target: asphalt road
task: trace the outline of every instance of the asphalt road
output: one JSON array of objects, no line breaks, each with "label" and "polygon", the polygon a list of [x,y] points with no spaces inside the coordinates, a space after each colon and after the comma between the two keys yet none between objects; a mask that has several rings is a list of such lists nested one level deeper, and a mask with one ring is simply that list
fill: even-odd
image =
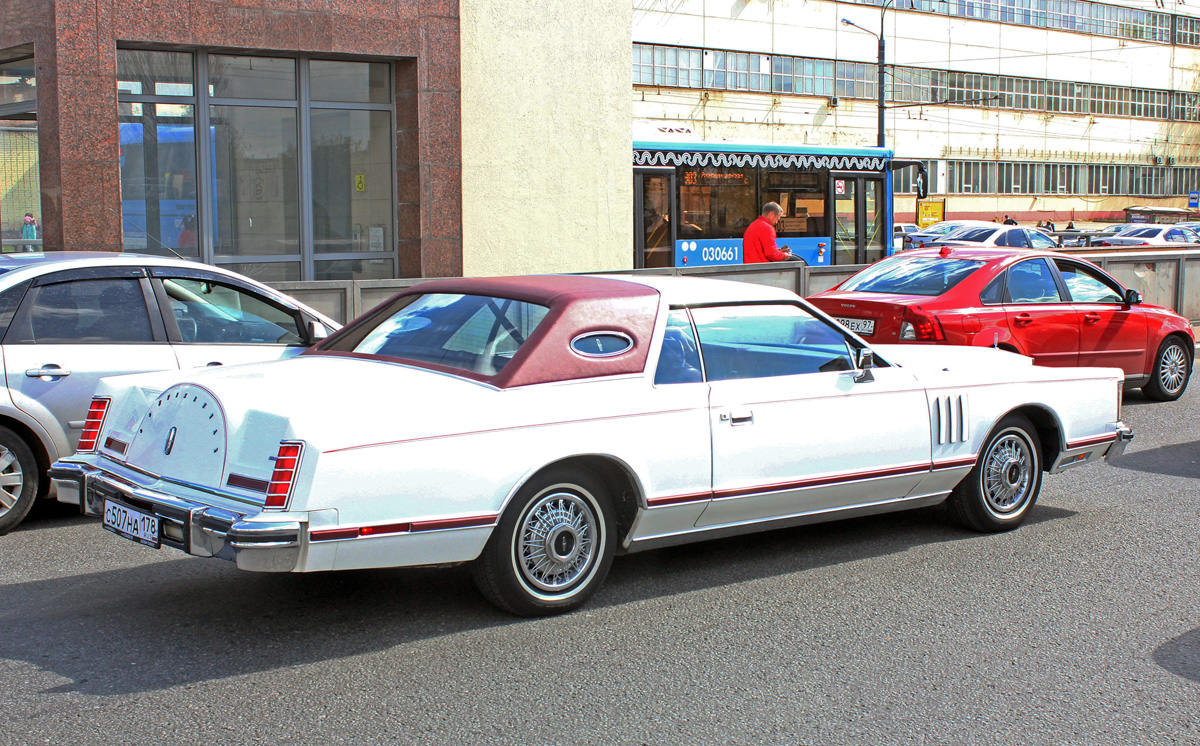
[{"label": "asphalt road", "polygon": [[140,548],[53,504],[44,507],[0,545],[0,744],[371,744],[388,742],[430,744],[1197,744],[1200,736],[1200,384],[1176,404],[1156,404],[1128,394],[1124,415],[1137,434],[1124,459],[1049,478],[1029,523],[1006,535],[975,535],[947,525],[939,508],[775,532],[618,558],[598,595],[579,613],[542,620],[516,620],[487,606],[462,568],[279,576],[242,574],[229,563]]}]

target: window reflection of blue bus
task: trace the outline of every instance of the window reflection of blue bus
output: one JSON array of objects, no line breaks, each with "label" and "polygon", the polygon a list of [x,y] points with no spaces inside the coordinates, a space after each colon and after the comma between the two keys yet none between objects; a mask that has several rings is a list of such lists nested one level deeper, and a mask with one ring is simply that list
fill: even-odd
[{"label": "window reflection of blue bus", "polygon": [[635,267],[676,267],[742,263],[742,235],[767,202],[777,202],[784,211],[776,227],[779,244],[811,265],[860,264],[874,262],[892,253],[892,170],[923,165],[894,159],[892,150],[875,147],[800,146],[701,141],[687,128],[665,127],[633,142],[634,179]]},{"label": "window reflection of blue bus", "polygon": [[198,256],[196,218],[198,213],[195,132],[193,125],[161,124],[149,129],[153,147],[146,147],[147,128],[138,122],[121,122],[120,127],[123,244],[126,250],[160,252],[166,247],[186,256]]}]

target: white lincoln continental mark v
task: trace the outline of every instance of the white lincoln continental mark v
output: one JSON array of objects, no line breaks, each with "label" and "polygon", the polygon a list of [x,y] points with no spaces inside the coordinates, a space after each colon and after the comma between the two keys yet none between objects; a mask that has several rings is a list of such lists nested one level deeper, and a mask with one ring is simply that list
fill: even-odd
[{"label": "white lincoln continental mark v", "polygon": [[993,349],[870,345],[791,292],[753,284],[667,277],[536,276],[430,281],[402,292],[295,359],[229,368],[105,379],[96,393],[77,454],[52,467],[59,498],[103,519],[104,528],[150,547],[170,546],[196,556],[229,559],[246,571],[292,572],[471,563],[478,587],[490,601],[515,614],[541,616],[581,605],[603,581],[615,554],[722,536],[947,502],[951,517],[975,531],[1001,531],[1019,526],[1037,499],[1043,475],[1121,453],[1133,433],[1120,419],[1122,372],[1116,369],[1035,367],[1028,358]]}]

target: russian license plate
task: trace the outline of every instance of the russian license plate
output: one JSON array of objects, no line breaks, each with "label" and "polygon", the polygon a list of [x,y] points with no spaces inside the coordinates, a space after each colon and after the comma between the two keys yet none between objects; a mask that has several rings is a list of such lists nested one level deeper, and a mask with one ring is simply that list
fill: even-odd
[{"label": "russian license plate", "polygon": [[151,547],[158,548],[160,544],[159,529],[159,517],[109,500],[104,500],[103,527],[124,537]]},{"label": "russian license plate", "polygon": [[854,332],[864,336],[869,336],[873,334],[875,321],[872,319],[858,319],[839,317],[835,317],[836,321],[845,327]]}]

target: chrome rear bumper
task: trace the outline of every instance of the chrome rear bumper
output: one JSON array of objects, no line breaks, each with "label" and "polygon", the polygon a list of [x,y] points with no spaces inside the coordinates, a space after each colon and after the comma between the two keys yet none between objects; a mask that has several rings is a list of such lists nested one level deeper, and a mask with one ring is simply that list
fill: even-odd
[{"label": "chrome rear bumper", "polygon": [[1096,439],[1097,442],[1086,442],[1075,447],[1063,448],[1049,469],[1049,473],[1058,473],[1067,469],[1104,459],[1116,458],[1122,455],[1134,435],[1132,429],[1122,421],[1115,422],[1115,433]]},{"label": "chrome rear bumper", "polygon": [[58,490],[59,501],[78,505],[83,514],[99,517],[103,515],[105,499],[156,515],[159,519],[161,543],[198,557],[215,557],[232,561],[242,570],[262,572],[289,572],[297,567],[305,528],[300,521],[263,521],[250,519],[257,517],[202,504],[136,485],[84,464],[59,461],[51,467],[49,474]]}]

